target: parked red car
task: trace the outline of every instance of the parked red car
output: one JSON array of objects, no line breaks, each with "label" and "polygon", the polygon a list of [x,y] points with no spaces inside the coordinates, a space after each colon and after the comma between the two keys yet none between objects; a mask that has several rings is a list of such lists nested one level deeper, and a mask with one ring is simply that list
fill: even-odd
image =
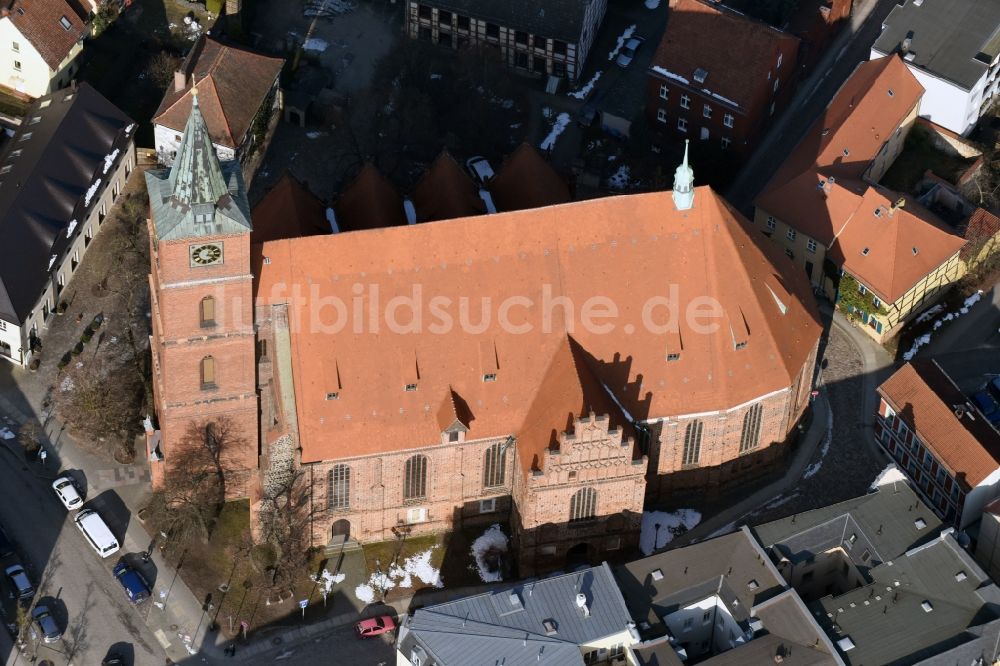
[{"label": "parked red car", "polygon": [[394,619],[391,616],[386,615],[363,620],[357,623],[356,628],[358,635],[363,638],[377,636],[394,630],[396,626]]}]

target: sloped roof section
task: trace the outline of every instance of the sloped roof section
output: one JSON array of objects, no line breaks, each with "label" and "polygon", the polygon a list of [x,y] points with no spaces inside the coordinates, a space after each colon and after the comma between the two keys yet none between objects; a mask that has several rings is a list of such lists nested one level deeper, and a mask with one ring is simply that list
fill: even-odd
[{"label": "sloped roof section", "polygon": [[[683,79],[693,87],[706,89],[743,111],[765,108],[771,91],[772,67],[782,42],[798,43],[797,37],[719,5],[695,0],[671,0],[671,11],[666,28],[651,63],[652,71],[665,70]],[[706,74],[704,81],[695,81],[695,73],[700,69]]]},{"label": "sloped roof section", "polygon": [[240,163],[236,160],[220,163],[200,110],[197,91],[194,92],[191,110],[173,168],[147,171],[145,175],[157,238],[161,240],[240,233],[251,231],[250,212]]},{"label": "sloped roof section", "polygon": [[278,239],[329,234],[332,228],[326,218],[326,208],[320,199],[290,173],[286,172],[255,206],[252,212],[253,229],[251,239],[254,244]]},{"label": "sloped roof section", "polygon": [[74,46],[86,36],[86,25],[73,6],[64,0],[4,0],[2,14],[9,19],[39,53],[50,69],[56,71]]},{"label": "sloped roof section", "polygon": [[566,203],[571,200],[570,192],[566,183],[555,170],[539,153],[533,146],[523,142],[504,162],[494,178],[486,185],[499,211],[509,211],[536,208]]},{"label": "sloped roof section", "polygon": [[192,90],[197,88],[204,118],[213,143],[235,149],[241,145],[258,110],[267,97],[284,64],[284,60],[259,54],[221,42],[204,34],[193,47],[182,66],[182,70],[187,74],[187,85],[179,92],[171,85],[154,116],[153,123],[179,131],[184,128],[191,111],[193,99]]},{"label": "sloped roof section", "polygon": [[343,191],[336,203],[335,208],[338,227],[341,232],[406,225],[407,221],[403,205],[403,200],[399,193],[389,180],[385,178],[373,164],[366,162],[356,176]]},{"label": "sloped roof section", "polygon": [[976,486],[1000,467],[1000,434],[966,405],[966,397],[935,360],[918,359],[907,363],[878,388],[879,393],[907,425],[949,470],[969,489]]},{"label": "sloped roof section", "polygon": [[[603,405],[594,385],[607,385],[628,420],[694,413],[734,407],[794,384],[817,343],[821,329],[811,292],[802,274],[771,242],[758,245],[748,223],[707,187],[700,187],[691,210],[677,211],[669,192],[610,197],[529,210],[318,237],[275,241],[256,246],[253,267],[257,304],[287,303],[287,285],[315,285],[316,297],[351,303],[358,283],[377,290],[382,305],[397,297],[416,298],[424,306],[419,324],[402,307],[395,318],[404,331],[358,322],[363,332],[355,332],[354,321],[335,336],[309,325],[310,302],[289,304],[289,318],[303,323],[292,336],[293,368],[303,460],[310,461],[427,446],[441,440],[437,411],[449,386],[467,402],[475,416],[470,428],[477,439],[518,434],[555,357],[570,335],[584,353],[593,381],[587,379],[577,353],[572,366],[563,359],[558,373],[577,377],[571,404],[543,409],[550,422],[540,425],[542,436],[566,428],[568,415],[590,409],[614,416],[614,405]],[[715,297],[730,320],[745,327],[747,345],[736,348],[730,328],[700,329],[700,322],[680,316],[673,331],[666,308],[658,309],[654,321],[667,327],[646,326],[641,315],[651,298],[669,298],[674,293],[681,314],[695,298]],[[617,312],[612,331],[582,325],[581,308],[595,295],[612,300]],[[416,390],[405,391],[398,358],[415,352],[421,361]],[[551,307],[547,318],[543,304],[546,292],[550,299],[566,297],[573,308]],[[446,319],[435,316],[430,301],[444,305]],[[515,297],[504,311],[506,323],[499,322],[499,305]],[[680,352],[680,359],[667,363],[668,349]],[[326,392],[339,390],[339,400],[325,400]],[[338,374],[326,368],[335,353]],[[500,361],[487,371],[484,356]]]},{"label": "sloped roof section", "polygon": [[112,163],[127,152],[135,125],[127,116],[87,83],[77,88],[68,88],[39,99],[27,110],[26,119],[0,153],[0,231],[4,241],[0,246],[0,317],[21,324],[29,315],[50,276],[52,257],[60,258],[80,228],[71,222],[86,220],[102,191],[106,157],[112,156]]},{"label": "sloped roof section", "polygon": [[424,173],[413,191],[413,197],[418,222],[423,222],[454,219],[486,213],[486,207],[474,182],[462,169],[446,149],[441,153]]}]

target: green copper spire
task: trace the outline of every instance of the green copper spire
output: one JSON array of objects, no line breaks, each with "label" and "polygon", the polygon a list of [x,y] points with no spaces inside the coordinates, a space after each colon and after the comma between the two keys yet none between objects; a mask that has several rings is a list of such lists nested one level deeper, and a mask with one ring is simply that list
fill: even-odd
[{"label": "green copper spire", "polygon": [[192,109],[186,125],[182,141],[169,177],[170,189],[177,202],[189,205],[215,203],[228,191],[216,153],[199,107],[197,88],[192,90]]}]

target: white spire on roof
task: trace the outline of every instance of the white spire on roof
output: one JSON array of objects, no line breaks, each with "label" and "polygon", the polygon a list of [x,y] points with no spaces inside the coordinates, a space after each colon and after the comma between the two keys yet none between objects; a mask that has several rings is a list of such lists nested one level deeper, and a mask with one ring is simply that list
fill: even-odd
[{"label": "white spire on roof", "polygon": [[694,199],[694,182],[693,171],[689,165],[688,158],[688,147],[689,141],[685,139],[685,144],[684,157],[681,165],[676,169],[675,173],[672,196],[677,210],[687,210],[692,208]]}]

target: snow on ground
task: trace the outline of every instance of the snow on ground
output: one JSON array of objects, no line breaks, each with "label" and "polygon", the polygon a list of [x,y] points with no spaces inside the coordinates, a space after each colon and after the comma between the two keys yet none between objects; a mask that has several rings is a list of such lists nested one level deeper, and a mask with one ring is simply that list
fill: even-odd
[{"label": "snow on ground", "polygon": [[645,6],[649,9],[657,9],[660,4],[660,0],[645,0]]},{"label": "snow on ground", "polygon": [[322,39],[314,37],[305,40],[303,44],[303,50],[313,52],[325,52],[329,46],[328,42]]},{"label": "snow on ground", "polygon": [[503,580],[501,570],[492,571],[487,561],[488,557],[502,554],[508,552],[508,537],[503,533],[499,524],[494,524],[472,543],[470,554],[474,557],[478,573],[483,582],[499,582]]},{"label": "snow on ground", "polygon": [[[932,332],[936,331],[947,322],[957,318],[962,315],[967,314],[970,308],[982,298],[983,292],[984,291],[980,290],[966,298],[962,305],[957,312],[950,312],[935,321],[932,328]],[[914,340],[913,344],[909,350],[903,354],[903,358],[906,362],[912,360],[920,348],[928,344],[931,340],[931,333],[927,333]],[[930,314],[933,308],[924,314],[925,315]]]},{"label": "snow on ground", "polygon": [[70,376],[66,376],[60,384],[60,391],[65,393],[73,391],[75,387],[75,384]]},{"label": "snow on ground", "polygon": [[321,592],[326,596],[330,594],[335,585],[345,580],[346,575],[342,573],[333,574],[325,568],[319,576],[310,576],[311,580],[321,586]]},{"label": "snow on ground", "polygon": [[820,453],[820,458],[814,463],[809,465],[803,473],[803,480],[808,479],[818,473],[822,466],[823,460],[829,451],[832,439],[833,417],[832,411],[828,407],[827,412],[827,430]]},{"label": "snow on ground", "polygon": [[116,149],[104,157],[104,164],[103,173],[105,174],[109,171],[118,155],[120,151],[119,149]]},{"label": "snow on ground", "polygon": [[916,323],[923,323],[930,320],[944,309],[944,305],[939,303],[933,306],[923,313],[916,318]]},{"label": "snow on ground", "polygon": [[627,40],[632,37],[636,28],[636,24],[631,24],[618,38],[615,48],[609,52],[608,59],[610,61],[614,60],[617,56]]},{"label": "snow on ground", "polygon": [[326,135],[326,132],[318,131],[310,131],[306,133],[306,137],[310,139],[316,139]]},{"label": "snow on ground", "polygon": [[794,499],[798,496],[797,492],[787,496],[780,495],[769,502],[764,508],[769,510],[774,509],[781,506]]},{"label": "snow on ground", "polygon": [[890,462],[878,475],[869,487],[869,490],[876,490],[881,486],[902,481],[906,482],[907,478],[900,470],[895,463]]},{"label": "snow on ground", "polygon": [[15,434],[7,427],[3,427],[0,431],[0,437],[4,440],[10,440],[15,438]]},{"label": "snow on ground", "polygon": [[594,75],[583,87],[576,91],[569,92],[568,95],[579,100],[585,99],[592,91],[595,85],[602,75],[604,71],[597,71]]},{"label": "snow on ground", "polygon": [[608,178],[607,184],[610,188],[618,190],[623,190],[627,188],[630,182],[630,171],[627,165],[622,164],[612,176]]},{"label": "snow on ground", "polygon": [[555,142],[568,125],[570,121],[570,117],[568,113],[563,112],[556,117],[549,134],[543,141],[540,146],[542,150],[550,150],[554,148]]},{"label": "snow on ground", "polygon": [[[414,576],[425,584],[440,588],[444,586],[440,575],[440,571],[431,564],[432,549],[428,549],[407,558],[401,565],[397,564],[393,565],[386,571],[373,573],[366,582],[356,586],[354,593],[356,598],[365,603],[371,603],[375,600],[377,591],[386,592],[395,587],[412,588]],[[340,582],[343,578],[341,573],[341,579],[333,582]]]},{"label": "snow on ground", "polygon": [[[640,537],[640,550],[645,555],[650,555],[654,550],[664,547],[677,536],[697,526],[701,519],[701,513],[692,509],[679,509],[671,512],[653,511],[643,513]],[[660,526],[657,531],[656,524]]]}]

